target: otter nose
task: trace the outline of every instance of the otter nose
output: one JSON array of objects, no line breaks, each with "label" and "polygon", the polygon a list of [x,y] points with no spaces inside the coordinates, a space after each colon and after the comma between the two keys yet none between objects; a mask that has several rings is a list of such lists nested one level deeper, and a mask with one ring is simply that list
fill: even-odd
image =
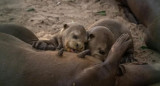
[{"label": "otter nose", "polygon": [[82,43],[78,43],[75,45],[76,49],[77,49],[81,51],[84,49],[84,45],[83,47]]},{"label": "otter nose", "polygon": [[79,44],[76,44],[77,49],[79,46]]},{"label": "otter nose", "polygon": [[102,55],[106,54],[105,53],[105,51],[103,50],[99,50],[99,53]]}]

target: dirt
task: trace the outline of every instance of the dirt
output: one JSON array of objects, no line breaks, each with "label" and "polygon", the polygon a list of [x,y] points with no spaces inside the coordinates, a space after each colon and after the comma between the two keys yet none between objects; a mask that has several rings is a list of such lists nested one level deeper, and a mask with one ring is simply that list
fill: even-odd
[{"label": "dirt", "polygon": [[[154,51],[151,50],[147,48],[144,42],[144,31],[146,28],[141,24],[138,25],[130,22],[128,20],[125,16],[123,10],[118,6],[118,2],[114,0],[0,0],[0,23],[9,23],[21,25],[25,26],[36,34],[38,38],[43,39],[49,39],[62,28],[63,24],[73,22],[77,22],[85,26],[86,28],[93,23],[98,20],[104,18],[108,18],[115,19],[121,22],[126,25],[131,32],[133,37],[135,51],[134,52],[135,57],[140,61],[143,62],[155,63],[160,61],[160,55]],[[96,13],[100,11],[106,15]]]}]

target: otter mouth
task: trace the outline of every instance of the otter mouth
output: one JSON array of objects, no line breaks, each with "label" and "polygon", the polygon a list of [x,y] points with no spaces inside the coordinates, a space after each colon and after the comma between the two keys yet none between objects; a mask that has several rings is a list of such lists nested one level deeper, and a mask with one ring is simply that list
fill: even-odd
[{"label": "otter mouth", "polygon": [[75,46],[73,46],[74,44],[73,42],[71,46],[71,43],[70,45],[68,41],[65,47],[65,50],[69,52],[72,52],[77,53],[82,51],[84,49],[81,49]]},{"label": "otter mouth", "polygon": [[71,48],[67,48],[66,51],[71,52],[75,52],[76,53],[81,52],[79,50]]}]

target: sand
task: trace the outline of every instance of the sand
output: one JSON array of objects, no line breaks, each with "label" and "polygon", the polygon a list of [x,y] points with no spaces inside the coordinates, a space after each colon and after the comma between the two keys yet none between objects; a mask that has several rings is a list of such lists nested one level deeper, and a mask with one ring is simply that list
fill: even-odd
[{"label": "sand", "polygon": [[[119,3],[113,0],[0,0],[0,23],[10,23],[15,24],[22,25],[34,32],[39,39],[49,39],[63,27],[63,24],[73,22],[77,22],[83,25],[87,28],[90,25],[96,21],[100,19],[107,18],[115,19],[121,22],[126,25],[131,32],[133,37],[134,45],[134,54],[135,58],[142,62],[154,63],[160,61],[160,55],[154,51],[151,50],[147,48],[145,48],[144,35],[144,31],[146,28],[141,24],[138,25],[128,21],[124,14],[123,9],[121,9],[118,5]],[[107,15],[98,14],[96,13],[100,11],[105,11]]]}]

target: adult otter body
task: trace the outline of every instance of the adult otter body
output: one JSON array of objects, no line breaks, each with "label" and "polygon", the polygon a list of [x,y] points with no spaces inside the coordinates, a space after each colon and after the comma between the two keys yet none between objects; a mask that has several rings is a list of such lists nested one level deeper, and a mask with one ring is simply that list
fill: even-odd
[{"label": "adult otter body", "polygon": [[33,47],[37,49],[48,50],[52,49],[52,48],[47,48],[50,47],[49,45],[53,46],[53,50],[54,49],[57,49],[55,48],[59,49],[63,48],[67,51],[77,52],[81,51],[85,49],[85,45],[84,47],[85,42],[87,42],[87,33],[85,29],[82,25],[75,23],[72,23],[68,24],[64,24],[64,26],[62,30],[58,33],[54,35],[54,37],[50,40],[43,40],[37,41],[37,42],[33,44]]},{"label": "adult otter body", "polygon": [[[123,54],[126,50],[131,42],[131,40],[128,40],[128,35],[124,35],[119,38],[112,47],[112,51],[110,51],[108,56],[104,63],[103,63],[96,59],[88,56],[88,57],[84,59],[80,58],[77,58],[75,53],[68,52],[64,53],[64,58],[59,58],[55,55],[56,51],[38,51],[32,48],[31,45],[27,44],[24,42],[10,35],[0,33],[0,67],[0,85],[3,86],[75,86],[110,86],[144,86],[159,82],[160,80],[160,68],[159,70],[160,65],[125,65],[122,69],[126,71],[122,76],[117,76],[119,62]],[[134,71],[138,69],[140,71]],[[157,67],[159,68],[154,68]],[[140,78],[142,77],[143,79]]]},{"label": "adult otter body", "polygon": [[[147,28],[145,31],[146,32],[146,36],[145,40],[148,47],[152,49],[157,50],[159,53],[160,51],[160,28],[159,30],[160,26],[160,1],[158,0],[123,0],[123,2],[124,3],[128,5],[128,6],[132,12],[140,22],[144,24]],[[122,1],[122,0],[120,0],[118,1]]]},{"label": "adult otter body", "polygon": [[35,41],[38,41],[38,39],[33,32],[32,32],[26,28],[22,26],[11,24],[0,24],[0,32],[12,35],[18,38],[27,43],[31,44]]},{"label": "adult otter body", "polygon": [[[95,57],[103,61],[104,61],[106,56],[107,56],[109,51],[110,51],[111,47],[117,38],[121,35],[125,33],[127,33],[131,36],[129,37],[132,38],[129,30],[122,24],[115,20],[109,19],[102,19],[98,21],[93,24],[88,28],[89,38],[88,43],[88,47],[86,47],[90,50],[90,54]],[[128,48],[128,53],[126,54],[127,56],[125,57],[129,57],[129,59],[133,58],[133,41],[132,43],[129,49]],[[84,54],[82,53],[86,53],[85,51],[79,54],[80,57],[85,57],[83,56]],[[88,53],[88,50],[87,51]]]}]

